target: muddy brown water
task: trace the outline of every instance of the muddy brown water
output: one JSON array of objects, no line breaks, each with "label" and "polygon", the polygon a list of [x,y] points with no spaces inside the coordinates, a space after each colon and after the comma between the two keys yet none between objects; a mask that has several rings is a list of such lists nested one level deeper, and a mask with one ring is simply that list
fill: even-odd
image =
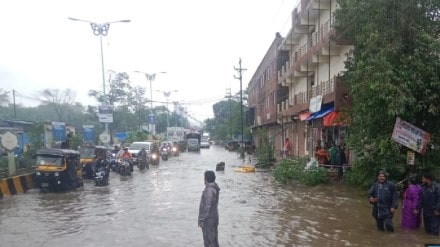
[{"label": "muddy brown water", "polygon": [[95,187],[93,181],[86,181],[84,188],[64,193],[42,193],[35,189],[31,190],[25,194],[8,197],[0,200],[0,246],[168,246],[184,247],[189,246],[203,246],[201,230],[197,226],[198,207],[203,185],[203,174],[206,169],[215,170],[215,164],[223,160],[226,164],[225,172],[216,172],[218,183],[221,189],[219,209],[220,218],[219,233],[220,246],[394,246],[423,246],[427,243],[440,243],[439,237],[426,235],[422,230],[406,232],[400,229],[400,208],[394,220],[396,232],[391,234],[379,232],[375,229],[370,206],[364,194],[339,184],[325,185],[310,187],[299,185],[283,185],[276,182],[270,172],[242,173],[233,170],[243,164],[236,154],[218,146],[213,146],[209,149],[202,149],[200,153],[183,153],[178,157],[173,157],[144,172],[135,169],[132,178],[121,178],[118,174],[112,173],[109,187]]}]

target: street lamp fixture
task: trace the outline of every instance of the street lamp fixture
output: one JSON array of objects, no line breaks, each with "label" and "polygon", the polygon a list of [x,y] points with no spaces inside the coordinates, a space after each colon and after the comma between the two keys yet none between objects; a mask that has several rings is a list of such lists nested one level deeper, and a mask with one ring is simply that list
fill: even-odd
[{"label": "street lamp fixture", "polygon": [[[94,35],[99,36],[100,38],[100,44],[101,62],[101,66],[103,91],[104,103],[109,104],[108,100],[107,99],[105,87],[105,78],[104,61],[103,50],[102,37],[107,35],[111,23],[119,23],[117,22],[126,23],[131,22],[131,20],[122,20],[114,21],[99,23],[92,21],[85,20],[71,17],[68,17],[69,20],[76,21],[85,22],[90,24]],[[108,122],[105,122],[105,134],[109,136],[108,123]]]},{"label": "street lamp fixture", "polygon": [[177,92],[178,90],[165,91],[157,90],[159,92],[163,92],[164,96],[165,98],[166,96],[166,106],[167,110],[166,114],[167,118],[167,128],[166,135],[168,141],[168,135],[169,119],[169,102],[168,98],[169,98],[172,92]]},{"label": "street lamp fixture", "polygon": [[155,132],[155,125],[154,121],[155,121],[154,117],[153,106],[153,96],[152,91],[153,93],[152,86],[152,81],[154,81],[157,74],[164,74],[168,72],[162,72],[148,73],[140,71],[135,71],[133,72],[144,74],[146,78],[150,83],[150,105],[152,113],[150,115],[150,130],[152,130],[151,132],[154,136]]}]

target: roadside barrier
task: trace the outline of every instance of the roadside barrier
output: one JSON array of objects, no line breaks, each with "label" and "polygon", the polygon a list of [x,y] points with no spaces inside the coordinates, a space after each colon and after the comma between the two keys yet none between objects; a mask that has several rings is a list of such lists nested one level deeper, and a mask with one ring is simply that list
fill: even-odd
[{"label": "roadside barrier", "polygon": [[34,188],[35,174],[33,173],[31,174],[26,174],[7,178],[0,180],[0,199],[7,196],[25,193],[27,191],[30,189]]}]

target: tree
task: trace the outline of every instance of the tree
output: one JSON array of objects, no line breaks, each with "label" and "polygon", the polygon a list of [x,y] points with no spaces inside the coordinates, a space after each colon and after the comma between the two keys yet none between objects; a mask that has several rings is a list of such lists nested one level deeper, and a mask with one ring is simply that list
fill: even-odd
[{"label": "tree", "polygon": [[46,89],[44,90],[39,92],[40,97],[43,97],[40,100],[46,104],[51,107],[56,114],[58,119],[58,121],[63,121],[63,117],[65,116],[66,108],[74,103],[76,94],[75,93],[75,92],[70,89],[61,90],[57,89]]},{"label": "tree", "polygon": [[352,170],[352,181],[367,186],[378,169],[386,168],[394,178],[398,179],[406,175],[409,169],[405,164],[405,154],[407,149],[392,141],[391,137],[396,117],[399,117],[423,129],[431,134],[431,144],[436,149],[429,149],[424,156],[417,155],[416,164],[419,169],[431,169],[440,158],[439,148],[440,86],[440,59],[439,26],[438,17],[440,4],[438,0],[417,1],[413,0],[404,1],[396,0],[338,0],[339,8],[336,12],[336,32],[355,43],[354,49],[348,55],[346,66],[347,71],[343,75],[343,79],[348,85],[352,98],[350,133],[346,142],[356,153],[356,163]]},{"label": "tree", "polygon": [[108,83],[105,85],[108,85],[106,92],[98,90],[89,90],[88,95],[95,98],[98,102],[102,103],[107,102],[108,104],[113,106],[118,103],[126,103],[127,99],[128,93],[131,89],[129,78],[128,74],[124,72],[118,73],[112,71],[110,75]]},{"label": "tree", "polygon": [[129,110],[130,108],[131,112],[133,112],[136,117],[137,115],[137,124],[139,128],[141,124],[145,124],[147,120],[147,117],[149,113],[147,110],[146,104],[147,102],[147,98],[145,97],[146,89],[138,86],[134,86],[128,93],[127,98],[127,104]]},{"label": "tree", "polygon": [[0,89],[0,107],[7,107],[10,103],[9,93],[5,91],[1,88]]},{"label": "tree", "polygon": [[[209,121],[205,121],[205,125],[210,124],[209,129],[213,129],[212,134],[214,136],[218,139],[225,140],[236,137],[241,134],[241,125],[240,123],[241,119],[240,102],[233,99],[229,99],[218,102],[213,105],[214,119]],[[246,119],[243,115],[244,136],[248,136],[251,132],[245,123]]]}]

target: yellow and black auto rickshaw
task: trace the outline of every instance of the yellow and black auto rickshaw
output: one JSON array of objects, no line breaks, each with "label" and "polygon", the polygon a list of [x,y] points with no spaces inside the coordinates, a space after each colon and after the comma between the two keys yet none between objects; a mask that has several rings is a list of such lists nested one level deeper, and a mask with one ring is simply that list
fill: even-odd
[{"label": "yellow and black auto rickshaw", "polygon": [[59,191],[75,189],[83,186],[81,165],[80,164],[80,155],[78,151],[66,149],[43,149],[36,152],[36,180],[37,186],[43,191]]},{"label": "yellow and black auto rickshaw", "polygon": [[82,167],[82,174],[83,178],[89,179],[93,179],[94,177],[94,166],[98,157],[102,154],[105,156],[108,150],[108,148],[104,146],[88,145],[83,145],[85,146],[80,146],[78,150],[81,156],[80,162]]}]

